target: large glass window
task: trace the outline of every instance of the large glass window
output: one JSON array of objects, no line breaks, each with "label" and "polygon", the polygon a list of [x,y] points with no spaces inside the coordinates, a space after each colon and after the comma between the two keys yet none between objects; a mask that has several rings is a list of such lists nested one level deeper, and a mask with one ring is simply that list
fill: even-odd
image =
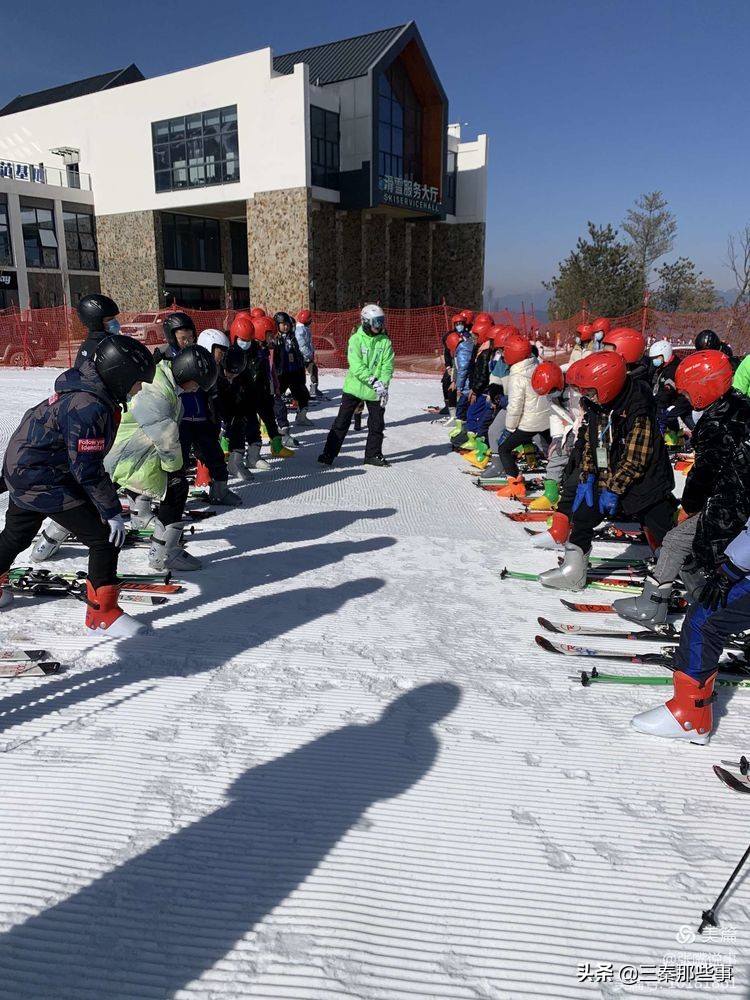
[{"label": "large glass window", "polygon": [[340,147],[339,140],[339,114],[311,105],[310,111],[311,145],[311,168],[312,184],[337,190],[339,186]]},{"label": "large glass window", "polygon": [[7,204],[0,202],[0,266],[13,266],[13,261],[12,247],[10,234]]},{"label": "large glass window", "polygon": [[21,203],[21,215],[26,263],[28,267],[54,269],[59,268],[58,245],[54,225],[52,209],[28,206]]},{"label": "large glass window", "polygon": [[95,221],[93,214],[80,212],[64,210],[63,214],[68,265],[70,270],[98,271],[98,266]]},{"label": "large glass window", "polygon": [[422,110],[410,81],[401,63],[397,61],[380,77],[379,86],[378,122],[379,126],[379,175],[421,181],[422,159]]},{"label": "large glass window", "polygon": [[222,272],[220,242],[220,225],[218,220],[179,214],[162,212],[162,226],[165,267],[169,269],[216,272]]},{"label": "large glass window", "polygon": [[237,106],[222,108],[152,123],[152,140],[156,193],[191,187],[196,187],[240,181],[239,162]]},{"label": "large glass window", "polygon": [[166,285],[165,292],[173,297],[173,301],[180,307],[201,310],[218,310],[224,307],[223,301],[224,297],[223,288],[175,285]]},{"label": "large glass window", "polygon": [[245,223],[230,221],[230,227],[231,243],[232,273],[244,275],[248,274],[248,240],[247,227]]}]

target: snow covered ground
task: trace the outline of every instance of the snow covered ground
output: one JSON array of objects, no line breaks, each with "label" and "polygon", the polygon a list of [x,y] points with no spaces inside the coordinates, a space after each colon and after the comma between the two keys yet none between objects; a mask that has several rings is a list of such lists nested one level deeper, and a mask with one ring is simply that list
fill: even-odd
[{"label": "snow covered ground", "polygon": [[[139,1000],[253,998],[295,1000],[531,1000],[535,998],[748,997],[750,885],[741,883],[721,911],[721,933],[691,941],[692,933],[750,840],[747,801],[715,780],[710,764],[747,751],[748,692],[720,693],[716,735],[707,749],[648,738],[629,730],[630,716],[658,702],[667,688],[581,687],[568,677],[589,663],[548,655],[533,645],[537,615],[571,620],[553,592],[498,577],[501,568],[546,569],[554,557],[531,550],[521,527],[500,516],[501,501],[476,489],[423,407],[440,399],[437,382],[406,379],[393,387],[385,446],[391,470],[362,468],[363,434],[350,436],[337,466],[324,470],[315,462],[336,401],[311,411],[316,423],[298,454],[240,489],[246,504],[199,525],[189,548],[207,563],[166,606],[145,612],[155,630],[149,638],[95,643],[80,636],[83,608],[73,600],[23,601],[0,619],[1,643],[48,648],[71,666],[59,679],[0,680],[0,996],[5,1000]],[[0,435],[3,447],[25,408],[48,393],[54,371],[0,373]],[[734,984],[656,985],[657,966],[714,964],[719,955],[734,966]],[[146,549],[126,551],[121,567],[145,572]],[[650,981],[623,986],[622,966],[637,966]],[[82,550],[68,547],[60,566],[84,568]],[[579,967],[587,964],[599,980],[580,981]],[[322,382],[337,395],[342,380],[328,376]],[[644,669],[612,663],[612,672]]]}]

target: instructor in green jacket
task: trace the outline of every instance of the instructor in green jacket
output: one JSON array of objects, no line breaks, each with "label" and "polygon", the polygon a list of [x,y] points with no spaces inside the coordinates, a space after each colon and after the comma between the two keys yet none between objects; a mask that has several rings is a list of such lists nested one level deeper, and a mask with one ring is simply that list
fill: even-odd
[{"label": "instructor in green jacket", "polygon": [[384,430],[384,413],[388,398],[388,388],[394,372],[394,350],[385,330],[385,314],[378,305],[366,305],[361,311],[361,324],[350,338],[347,351],[348,371],[344,384],[340,409],[329,434],[323,452],[317,460],[322,464],[330,466],[338,455],[350,426],[354,411],[363,400],[368,408],[368,435],[365,447],[364,464],[387,468],[389,464],[382,455],[382,445]]}]

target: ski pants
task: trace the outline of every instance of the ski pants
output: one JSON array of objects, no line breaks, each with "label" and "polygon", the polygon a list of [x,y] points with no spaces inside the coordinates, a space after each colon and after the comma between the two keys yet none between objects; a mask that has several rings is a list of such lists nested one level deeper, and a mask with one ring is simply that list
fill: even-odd
[{"label": "ski pants", "polygon": [[566,449],[565,438],[561,437],[556,437],[552,439],[547,456],[547,465],[545,479],[554,480],[559,484],[563,483],[565,471],[568,465],[570,458],[570,450]]},{"label": "ski pants", "polygon": [[503,443],[499,445],[497,454],[504,471],[508,476],[517,477],[519,473],[518,467],[512,453],[514,449],[520,445],[533,442],[535,438],[541,437],[547,447],[551,441],[549,430],[536,432],[517,430],[509,435]]},{"label": "ski pants", "polygon": [[306,370],[310,378],[310,384],[315,394],[318,389],[319,375],[318,367],[314,359],[305,364]]},{"label": "ski pants", "polygon": [[[357,397],[343,392],[339,411],[329,433],[324,449],[324,454],[332,458],[336,457],[339,453],[344,441],[356,409],[362,401]],[[384,433],[384,416],[385,412],[379,401],[371,401],[364,401],[368,411],[368,433],[365,448],[365,460],[381,456]]]},{"label": "ski pants", "polygon": [[464,422],[467,418],[469,406],[469,397],[468,393],[461,393],[457,395],[456,414],[456,418]]},{"label": "ski pants", "polygon": [[197,459],[206,465],[213,480],[219,482],[227,482],[228,478],[227,465],[219,440],[219,429],[217,425],[207,420],[182,420],[179,429],[180,442],[182,447],[183,461],[183,468],[188,467],[190,451],[193,450]]},{"label": "ski pants", "polygon": [[288,388],[293,398],[297,402],[299,410],[308,407],[310,397],[306,385],[306,377],[305,370],[302,369],[297,371],[280,373],[278,377],[278,382],[279,392],[282,397]]},{"label": "ski pants", "polygon": [[[647,508],[625,515],[626,519],[638,521],[644,530],[649,533],[657,548],[674,525],[676,502],[670,493],[668,496],[658,501]],[[570,543],[578,546],[585,552],[589,552],[595,528],[605,517],[599,512],[597,492],[595,490],[593,507],[589,507],[584,501],[571,516],[571,526]]]},{"label": "ski pants", "polygon": [[501,437],[505,429],[506,413],[506,409],[501,409],[494,417],[487,432],[487,436],[490,449],[493,454],[497,456],[499,438]]},{"label": "ski pants", "polygon": [[109,526],[103,522],[99,513],[91,502],[87,500],[80,505],[60,512],[42,513],[21,508],[15,505],[11,498],[7,511],[4,528],[0,535],[0,574],[7,571],[18,554],[30,545],[47,517],[68,531],[89,548],[88,577],[94,588],[116,583],[119,551],[109,540]]},{"label": "ski pants", "polygon": [[655,579],[660,583],[673,581],[677,578],[685,563],[692,554],[693,543],[697,529],[699,516],[695,515],[678,524],[669,531],[664,538],[654,572]]},{"label": "ski pants", "polygon": [[719,660],[727,638],[750,628],[750,579],[745,577],[729,591],[726,609],[719,606],[714,612],[697,603],[691,606],[681,628],[679,644],[674,659],[675,669],[683,672],[699,681],[703,681],[718,669]]},{"label": "ski pants", "polygon": [[[183,469],[176,472],[168,474],[167,487],[164,497],[159,502],[157,513],[158,520],[165,526],[181,521],[189,493],[189,486]],[[130,490],[125,490],[133,500],[140,495]]]},{"label": "ski pants", "polygon": [[450,387],[452,383],[452,369],[447,369],[444,373],[441,382],[441,386],[444,400],[446,407],[456,407],[457,403],[457,394],[455,388],[451,389]]}]

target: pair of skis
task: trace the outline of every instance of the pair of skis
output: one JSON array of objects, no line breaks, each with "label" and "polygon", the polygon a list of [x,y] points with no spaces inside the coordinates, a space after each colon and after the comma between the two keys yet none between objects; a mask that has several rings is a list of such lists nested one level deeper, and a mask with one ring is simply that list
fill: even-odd
[{"label": "pair of skis", "polygon": [[[588,575],[585,589],[600,589],[632,594],[640,594],[643,584],[642,574],[623,577],[597,576],[595,569]],[[505,567],[500,574],[501,579],[512,579],[533,582],[539,582],[539,574],[535,574],[509,570]],[[627,572],[627,569],[619,568],[618,572]]]},{"label": "pair of skis", "polygon": [[63,665],[58,661],[46,650],[28,650],[0,649],[0,678],[12,678],[26,675],[47,676],[58,673]]}]

